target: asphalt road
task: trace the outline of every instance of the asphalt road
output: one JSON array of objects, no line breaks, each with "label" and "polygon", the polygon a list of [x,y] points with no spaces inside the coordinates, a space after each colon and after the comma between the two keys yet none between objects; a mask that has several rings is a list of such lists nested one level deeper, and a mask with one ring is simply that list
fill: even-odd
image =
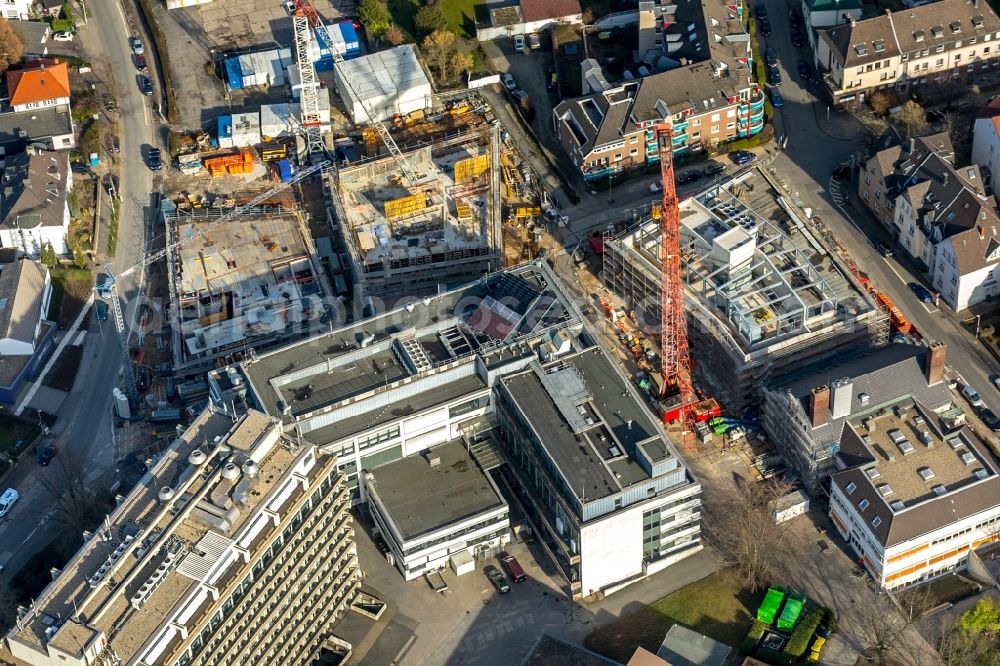
[{"label": "asphalt road", "polygon": [[[121,191],[123,199],[119,225],[119,240],[113,266],[117,273],[135,263],[144,246],[150,213],[149,206],[154,181],[144,159],[150,145],[154,145],[156,125],[148,99],[138,91],[128,38],[131,32],[120,6],[116,3],[87,3],[94,15],[86,26],[80,25],[77,37],[91,54],[100,54],[109,61],[116,83],[121,135]],[[73,390],[64,402],[50,436],[64,458],[78,468],[89,483],[102,483],[113,477],[107,474],[114,463],[111,414],[112,388],[118,384],[121,370],[121,354],[113,320],[93,321],[86,339],[84,353]],[[29,462],[14,471],[6,483],[21,492],[21,499],[0,526],[0,563],[9,571],[16,571],[26,558],[51,539],[58,522],[51,509],[52,495],[33,477],[38,474],[57,475],[63,473],[56,463],[44,470]],[[126,319],[131,328],[135,320],[135,304],[143,276],[133,275],[119,286],[127,304]],[[103,229],[99,241],[103,251],[107,231]]]}]

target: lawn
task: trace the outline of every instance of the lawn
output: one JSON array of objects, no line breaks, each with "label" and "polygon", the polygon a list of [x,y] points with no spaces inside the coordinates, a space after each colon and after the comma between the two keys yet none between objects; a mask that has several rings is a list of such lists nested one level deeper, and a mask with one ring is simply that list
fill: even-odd
[{"label": "lawn", "polygon": [[[476,35],[476,22],[488,20],[484,0],[439,0],[437,5],[442,11],[447,20],[447,28],[459,36],[474,39]],[[415,36],[414,18],[417,12],[425,3],[421,0],[387,0],[386,4],[393,21],[406,35],[412,41],[416,41]]]},{"label": "lawn", "polygon": [[37,424],[20,420],[8,415],[0,415],[0,453],[5,454],[15,455],[18,451],[15,445],[18,440],[22,441],[22,448],[32,442],[37,434],[39,429]]},{"label": "lawn", "polygon": [[57,322],[62,330],[67,330],[82,308],[88,296],[93,284],[92,272],[87,269],[57,267],[50,269],[52,292],[48,315],[48,319]]},{"label": "lawn", "polygon": [[655,654],[669,628],[677,623],[733,646],[738,646],[750,627],[753,615],[764,594],[752,594],[744,590],[737,573],[731,569],[724,569],[659,600],[639,611],[591,633],[586,640],[586,647],[621,663],[626,663],[639,645]]}]

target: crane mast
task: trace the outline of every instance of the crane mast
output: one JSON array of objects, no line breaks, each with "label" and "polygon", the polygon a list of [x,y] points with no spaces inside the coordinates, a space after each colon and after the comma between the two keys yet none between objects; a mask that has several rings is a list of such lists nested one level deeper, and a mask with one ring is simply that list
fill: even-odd
[{"label": "crane mast", "polygon": [[689,439],[687,435],[693,432],[693,417],[691,407],[695,400],[691,374],[691,362],[688,342],[684,287],[681,262],[680,221],[672,155],[672,126],[666,122],[656,127],[662,186],[662,208],[660,216],[661,247],[661,370],[664,381],[664,392],[676,391],[680,398],[680,407],[685,433],[685,443]]}]

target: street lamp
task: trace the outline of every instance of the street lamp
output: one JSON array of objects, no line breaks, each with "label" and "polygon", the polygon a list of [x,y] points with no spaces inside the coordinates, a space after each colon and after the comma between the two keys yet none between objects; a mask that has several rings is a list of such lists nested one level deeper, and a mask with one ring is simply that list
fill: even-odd
[{"label": "street lamp", "polygon": [[977,313],[976,318],[975,338],[978,340],[980,335],[980,331],[981,315]]},{"label": "street lamp", "polygon": [[614,204],[613,191],[613,172],[609,164],[609,183],[608,204]]}]

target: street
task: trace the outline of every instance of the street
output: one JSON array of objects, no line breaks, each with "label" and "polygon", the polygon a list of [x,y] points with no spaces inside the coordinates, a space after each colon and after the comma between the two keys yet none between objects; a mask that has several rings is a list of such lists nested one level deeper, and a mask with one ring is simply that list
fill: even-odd
[{"label": "street", "polygon": [[[112,263],[116,273],[134,264],[145,244],[147,224],[152,214],[149,205],[153,182],[143,158],[145,150],[156,143],[156,122],[147,100],[134,85],[134,67],[127,39],[131,33],[120,3],[89,4],[92,15],[87,25],[79,24],[78,37],[91,52],[103,54],[115,75],[121,134],[121,193],[123,197],[116,257]],[[73,390],[63,404],[49,438],[58,448],[61,454],[83,462],[82,476],[89,484],[113,478],[106,474],[113,465],[111,402],[113,387],[118,385],[121,368],[121,353],[113,319],[92,322]],[[5,483],[20,490],[21,500],[7,519],[0,524],[0,543],[5,544],[0,554],[0,562],[8,572],[14,572],[32,554],[52,538],[51,530],[38,529],[46,523],[51,503],[44,489],[29,478],[39,470],[29,458],[14,470]],[[119,285],[126,307],[126,322],[131,328],[135,323],[136,299],[144,276],[137,274]]]}]

